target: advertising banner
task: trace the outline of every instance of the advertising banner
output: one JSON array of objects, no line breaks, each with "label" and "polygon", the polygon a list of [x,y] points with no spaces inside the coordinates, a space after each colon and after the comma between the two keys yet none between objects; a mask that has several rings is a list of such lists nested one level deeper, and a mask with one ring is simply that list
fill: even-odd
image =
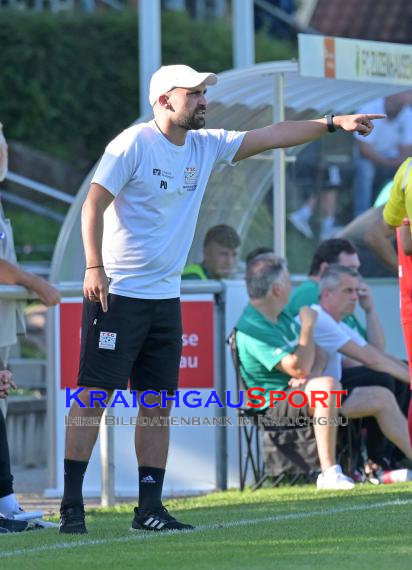
[{"label": "advertising banner", "polygon": [[401,44],[334,37],[327,37],[319,35],[299,34],[298,38],[299,48],[299,68],[301,76],[325,78],[412,86],[412,46]]}]

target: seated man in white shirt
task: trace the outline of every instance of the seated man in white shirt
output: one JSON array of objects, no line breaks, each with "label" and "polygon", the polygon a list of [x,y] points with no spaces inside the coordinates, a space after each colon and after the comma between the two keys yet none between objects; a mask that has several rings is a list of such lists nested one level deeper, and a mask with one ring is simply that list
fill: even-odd
[{"label": "seated man in white shirt", "polygon": [[[356,270],[338,265],[331,265],[322,275],[320,282],[320,305],[311,305],[318,313],[314,334],[315,342],[327,353],[328,359],[324,373],[342,380],[342,388],[348,390],[348,395],[343,404],[341,414],[350,418],[374,417],[384,435],[402,451],[408,459],[412,459],[412,451],[408,435],[407,420],[400,410],[390,386],[394,378],[404,382],[409,382],[408,367],[400,360],[370,345],[355,331],[342,322],[344,316],[352,313],[356,305],[360,283],[359,275]],[[342,358],[352,367],[353,374],[347,374],[342,378]]]}]

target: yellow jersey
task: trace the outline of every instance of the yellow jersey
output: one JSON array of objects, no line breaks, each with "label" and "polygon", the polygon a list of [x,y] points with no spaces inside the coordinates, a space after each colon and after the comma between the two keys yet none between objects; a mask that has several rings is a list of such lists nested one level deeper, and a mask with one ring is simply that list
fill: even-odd
[{"label": "yellow jersey", "polygon": [[387,202],[383,211],[383,216],[385,221],[388,225],[396,227],[402,225],[403,218],[407,217],[412,221],[412,157],[408,157],[400,166],[395,175],[388,202]]}]

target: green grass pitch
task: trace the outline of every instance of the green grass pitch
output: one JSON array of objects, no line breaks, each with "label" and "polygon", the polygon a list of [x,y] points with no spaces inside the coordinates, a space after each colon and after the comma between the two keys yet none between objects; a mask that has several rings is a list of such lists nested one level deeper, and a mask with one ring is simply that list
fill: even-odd
[{"label": "green grass pitch", "polygon": [[239,492],[233,491],[212,494],[202,497],[169,501],[168,506],[172,513],[183,521],[196,525],[196,531],[179,533],[130,532],[132,505],[88,511],[87,520],[89,534],[81,536],[61,536],[53,529],[0,536],[0,567],[9,570],[27,568],[31,570],[91,568],[191,569],[324,569],[341,569],[406,570],[412,568],[412,483],[384,486],[358,485],[353,492],[318,492],[311,486]]}]

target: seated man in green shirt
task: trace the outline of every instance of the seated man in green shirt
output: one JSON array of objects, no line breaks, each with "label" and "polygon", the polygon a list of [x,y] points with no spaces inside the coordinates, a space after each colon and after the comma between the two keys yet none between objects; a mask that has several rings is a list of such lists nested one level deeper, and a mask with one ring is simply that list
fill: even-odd
[{"label": "seated man in green shirt", "polygon": [[198,280],[215,279],[226,279],[230,277],[235,270],[240,243],[240,239],[236,231],[230,226],[224,224],[220,224],[210,228],[206,234],[203,245],[203,262],[196,264],[191,264],[185,267],[181,278],[187,280],[192,279]]},{"label": "seated man in green shirt", "polygon": [[[288,305],[288,309],[294,317],[297,316],[301,307],[319,303],[319,282],[323,271],[331,264],[337,264],[359,270],[360,263],[358,254],[353,244],[348,240],[340,238],[334,238],[325,241],[320,244],[314,254],[309,272],[308,279],[293,291]],[[370,291],[367,285],[362,282],[359,291],[359,303],[366,315],[366,329],[353,314],[345,316],[343,322],[356,331],[370,344],[379,350],[385,350],[385,337],[375,309]]]},{"label": "seated man in green shirt", "polygon": [[[249,298],[249,302],[236,326],[238,347],[241,372],[247,387],[263,388],[268,418],[307,416],[313,417],[314,429],[319,459],[322,471],[317,480],[317,489],[337,489],[348,490],[354,487],[353,481],[342,473],[341,467],[336,464],[336,444],[338,411],[335,390],[341,390],[341,385],[336,379],[321,375],[326,362],[325,354],[314,344],[313,333],[317,313],[309,307],[302,308],[300,312],[301,326],[297,323],[286,309],[291,288],[286,261],[268,253],[253,258],[247,265],[246,281]],[[310,400],[303,408],[295,408],[285,401],[271,403],[271,390],[283,390],[288,394],[295,390],[303,391]],[[317,401],[313,402],[311,394],[318,391],[323,391],[325,395],[324,403]],[[293,401],[298,404],[297,398],[302,396],[295,395]]]}]

